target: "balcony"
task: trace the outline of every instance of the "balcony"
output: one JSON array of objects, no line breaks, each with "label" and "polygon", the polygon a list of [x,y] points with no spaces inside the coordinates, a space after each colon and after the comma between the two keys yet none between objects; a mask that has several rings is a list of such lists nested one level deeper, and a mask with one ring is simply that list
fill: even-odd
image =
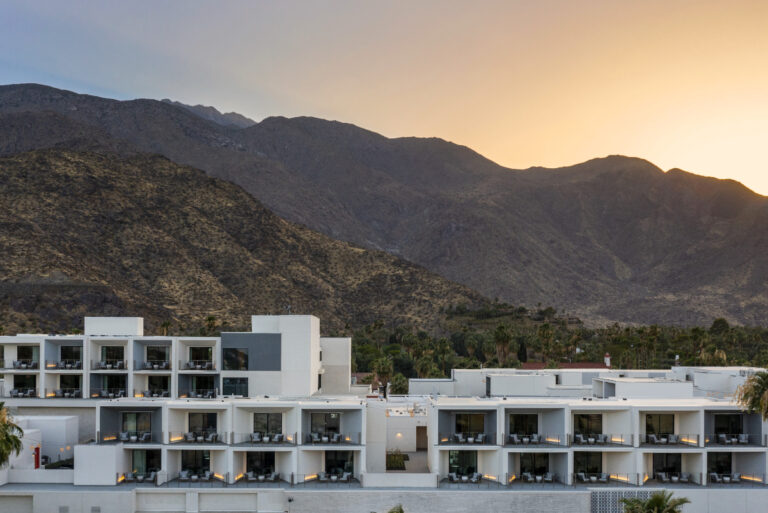
[{"label": "balcony", "polygon": [[154,439],[152,432],[146,431],[127,431],[124,432],[100,433],[98,437],[99,443],[105,444],[114,443],[161,443],[161,439]]},{"label": "balcony", "polygon": [[66,370],[82,370],[82,360],[45,360],[45,367],[47,371]]},{"label": "balcony", "polygon": [[171,371],[171,362],[166,360],[146,360],[144,361],[134,361],[134,370],[139,371]]},{"label": "balcony", "polygon": [[10,390],[10,398],[38,398],[38,392],[36,388],[19,388]]},{"label": "balcony", "polygon": [[305,435],[303,445],[326,445],[330,446],[335,445],[359,445],[361,441],[360,433],[346,433],[324,432],[313,432]]},{"label": "balcony", "polygon": [[488,433],[480,432],[465,432],[463,433],[440,433],[438,439],[440,445],[495,445],[496,443],[495,436]]},{"label": "balcony", "polygon": [[134,390],[134,394],[133,397],[138,398],[170,398],[170,391],[166,389],[148,389],[146,390]]},{"label": "balcony", "polygon": [[268,433],[253,432],[249,433],[234,433],[234,443],[239,445],[250,446],[292,446],[296,445],[298,438],[296,433],[291,434],[279,433]]},{"label": "balcony", "polygon": [[208,399],[214,399],[217,397],[218,393],[217,389],[196,389],[186,392],[180,392],[179,395],[180,398],[185,398]]},{"label": "balcony", "polygon": [[641,474],[633,473],[621,473],[601,472],[597,473],[577,472],[572,475],[572,481],[574,485],[605,486],[624,486],[633,485],[637,486],[643,483],[643,479]]},{"label": "balcony", "polygon": [[542,434],[534,433],[532,434],[508,434],[504,440],[504,444],[506,447],[545,446],[561,446],[565,447],[569,445],[569,439],[567,435],[563,434]]},{"label": "balcony", "polygon": [[101,360],[99,361],[91,361],[91,369],[99,371],[126,371],[127,369],[126,360]]},{"label": "balcony", "polygon": [[14,360],[12,365],[14,370],[35,370],[39,369],[39,361],[30,359],[24,359],[20,360]]},{"label": "balcony", "polygon": [[183,371],[216,371],[215,363],[211,360],[190,360],[185,363],[179,362],[179,369]]},{"label": "balcony", "polygon": [[123,398],[127,397],[126,388],[91,388],[90,398],[95,399],[110,399]]},{"label": "balcony", "polygon": [[572,444],[575,447],[584,447],[597,446],[599,447],[615,445],[623,446],[629,446],[633,445],[633,434],[609,434],[599,433],[597,434],[574,434]]},{"label": "balcony", "polygon": [[646,434],[641,436],[641,446],[648,447],[671,446],[684,446],[697,447],[699,444],[699,434]]},{"label": "balcony", "polygon": [[708,447],[736,447],[743,446],[760,447],[765,445],[765,439],[761,435],[740,433],[738,434],[709,434],[705,436],[705,445]]},{"label": "balcony", "polygon": [[205,430],[188,432],[173,432],[169,434],[169,440],[171,444],[228,444],[230,438],[229,433],[223,432],[219,433],[214,429]]},{"label": "balcony", "polygon": [[82,398],[82,390],[79,388],[62,388],[58,389],[46,389],[45,398],[58,398],[73,399]]}]

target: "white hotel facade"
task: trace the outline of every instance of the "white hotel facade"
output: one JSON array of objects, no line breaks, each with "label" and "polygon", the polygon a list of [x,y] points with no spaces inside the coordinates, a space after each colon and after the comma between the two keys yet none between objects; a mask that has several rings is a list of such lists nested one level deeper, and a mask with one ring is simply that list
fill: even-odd
[{"label": "white hotel facade", "polygon": [[[328,498],[354,492],[359,500],[377,501],[386,495],[424,511],[445,511],[467,499],[487,501],[492,511],[539,511],[618,511],[617,495],[633,496],[660,488],[676,488],[694,501],[687,511],[707,511],[720,500],[732,512],[753,511],[768,500],[768,424],[757,415],[743,412],[731,401],[736,388],[758,368],[679,368],[636,371],[596,369],[526,371],[513,369],[454,370],[450,379],[412,379],[409,396],[371,397],[369,387],[351,384],[351,339],[321,337],[317,317],[293,316],[254,316],[250,333],[222,333],[220,337],[180,337],[144,335],[142,318],[85,318],[83,335],[20,335],[0,337],[0,395],[25,431],[23,452],[0,471],[0,511],[69,512],[82,511],[287,511],[357,511],[363,504]],[[396,450],[408,455],[407,472],[386,470],[386,454]]]}]

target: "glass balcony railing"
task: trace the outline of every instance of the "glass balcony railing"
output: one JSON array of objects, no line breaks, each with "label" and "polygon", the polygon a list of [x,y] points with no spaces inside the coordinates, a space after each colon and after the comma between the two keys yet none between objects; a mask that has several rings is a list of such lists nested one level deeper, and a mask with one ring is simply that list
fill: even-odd
[{"label": "glass balcony railing", "polygon": [[633,445],[634,438],[632,434],[607,434],[603,433],[595,434],[588,434],[578,433],[573,435],[572,440],[572,445],[576,447],[582,446],[605,445],[625,445],[629,446]]},{"label": "glass balcony railing", "polygon": [[653,446],[698,446],[699,442],[699,434],[645,434],[640,436],[642,445]]},{"label": "glass balcony railing", "polygon": [[532,434],[509,434],[504,437],[504,444],[507,446],[546,446],[550,445],[559,446],[567,446],[569,441],[567,435],[560,433],[556,434],[548,433],[542,434],[534,433]]},{"label": "glass balcony railing", "polygon": [[245,444],[257,446],[272,445],[296,445],[297,439],[297,434],[275,433],[252,432],[250,433],[234,433],[234,439],[233,443],[238,444]]},{"label": "glass balcony railing", "polygon": [[166,371],[171,370],[171,362],[167,360],[146,360],[142,361],[134,361],[134,370],[151,370]]},{"label": "glass balcony railing", "polygon": [[717,434],[709,434],[705,436],[705,446],[720,446],[724,447],[731,446],[759,446],[763,445],[764,439],[761,435],[741,433],[737,434],[728,434],[721,433]]},{"label": "glass balcony railing", "polygon": [[218,389],[196,389],[188,391],[179,392],[179,397],[182,398],[211,399],[215,399],[218,395]]},{"label": "glass balcony railing", "polygon": [[359,445],[361,441],[360,432],[345,433],[325,432],[313,432],[305,434],[303,442],[306,445],[337,445],[341,444],[352,445]]},{"label": "glass balcony railing", "polygon": [[185,362],[179,361],[179,369],[187,371],[193,370],[200,371],[215,371],[216,367],[215,362],[211,360],[190,360]]},{"label": "glass balcony railing", "polygon": [[440,445],[472,444],[475,445],[496,445],[496,435],[494,434],[483,432],[463,432],[461,433],[439,433],[438,441]]},{"label": "glass balcony railing", "polygon": [[127,397],[126,388],[92,388],[90,392],[90,398],[97,399],[110,399],[123,398]]},{"label": "glass balcony railing", "polygon": [[39,369],[39,360],[27,359],[23,359],[19,360],[13,360],[13,370]]},{"label": "glass balcony railing", "polygon": [[82,360],[65,359],[63,360],[46,360],[45,367],[47,371],[56,370],[82,370]]},{"label": "glass balcony railing", "polygon": [[35,388],[16,388],[10,390],[9,395],[12,398],[38,398],[38,390]]},{"label": "glass balcony railing", "polygon": [[170,391],[166,389],[146,389],[144,390],[134,390],[134,394],[133,397],[138,398],[170,398]]},{"label": "glass balcony railing", "polygon": [[214,430],[199,430],[201,431],[179,432],[173,432],[169,433],[169,442],[173,444],[180,443],[205,444],[228,444],[230,441],[230,433],[224,432],[218,432]]},{"label": "glass balcony railing", "polygon": [[91,367],[92,370],[120,370],[122,371],[127,370],[126,360],[101,360],[99,361],[93,361]]},{"label": "glass balcony railing", "polygon": [[58,389],[46,389],[45,398],[61,398],[70,399],[82,398],[82,389],[78,388],[62,388]]}]

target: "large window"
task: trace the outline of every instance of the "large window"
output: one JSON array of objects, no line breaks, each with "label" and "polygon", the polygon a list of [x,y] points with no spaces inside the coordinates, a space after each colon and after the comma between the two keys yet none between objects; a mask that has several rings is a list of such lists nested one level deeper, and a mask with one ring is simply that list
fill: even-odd
[{"label": "large window", "polygon": [[485,414],[465,413],[456,413],[456,433],[483,433],[484,431]]},{"label": "large window", "polygon": [[103,389],[116,390],[124,390],[126,386],[126,375],[101,375],[101,384]]},{"label": "large window", "polygon": [[212,347],[189,347],[189,361],[212,361]]},{"label": "large window", "polygon": [[132,450],[132,470],[139,474],[146,474],[154,471],[156,472],[160,470],[161,466],[161,450]]},{"label": "large window", "polygon": [[224,370],[248,370],[248,350],[244,348],[225,348],[223,351],[223,366]]},{"label": "large window", "polygon": [[646,434],[663,435],[674,434],[674,414],[646,414]]},{"label": "large window", "polygon": [[17,346],[17,360],[26,360],[39,361],[39,350],[38,346]]},{"label": "large window", "polygon": [[708,473],[729,474],[732,472],[732,454],[729,452],[709,452],[707,455],[707,469]]},{"label": "large window", "polygon": [[248,452],[246,458],[246,465],[247,471],[262,475],[268,474],[275,471],[275,452]]},{"label": "large window", "polygon": [[520,453],[520,472],[522,473],[527,472],[536,475],[541,475],[549,471],[549,455],[545,453]]},{"label": "large window", "polygon": [[248,395],[248,378],[232,378],[224,377],[223,380],[223,395],[233,395],[247,397]]},{"label": "large window", "polygon": [[574,433],[583,435],[602,434],[602,414],[574,414]]},{"label": "large window", "polygon": [[340,474],[344,472],[348,472],[352,473],[354,469],[353,451],[325,451],[325,467],[327,473]]},{"label": "large window", "polygon": [[13,378],[14,388],[19,389],[36,389],[36,375],[14,375]]},{"label": "large window", "polygon": [[77,361],[81,361],[82,350],[82,346],[61,346],[60,351],[60,359],[63,361],[68,360]]},{"label": "large window", "polygon": [[62,374],[60,377],[60,389],[81,389],[81,376],[77,375],[69,374]]},{"label": "large window", "polygon": [[169,381],[169,376],[148,376],[147,380],[148,382],[148,388],[151,393],[156,393],[161,394],[164,392],[170,392]]},{"label": "large window", "polygon": [[654,474],[659,472],[672,473],[681,473],[681,454],[677,453],[653,453],[653,468]]},{"label": "large window", "polygon": [[217,428],[217,414],[204,412],[205,413],[189,413],[189,431],[197,433],[204,432],[216,432]]},{"label": "large window", "polygon": [[169,361],[169,346],[146,346],[146,360],[150,362],[165,362]]},{"label": "large window", "polygon": [[124,358],[124,346],[101,346],[101,359],[104,361],[122,361]]},{"label": "large window", "polygon": [[525,435],[526,436],[538,433],[538,414],[511,414],[509,417],[509,434]]},{"label": "large window", "polygon": [[340,433],[340,421],[341,413],[311,413],[311,432],[316,433]]},{"label": "large window", "polygon": [[206,450],[204,451],[182,451],[182,470],[185,470],[199,474],[210,471],[210,452]]},{"label": "large window", "polygon": [[253,424],[253,432],[257,432],[263,434],[282,434],[282,413],[254,413]]},{"label": "large window", "polygon": [[602,453],[598,452],[574,452],[574,471],[577,473],[602,473]]},{"label": "large window", "polygon": [[122,427],[121,431],[126,432],[137,432],[142,433],[147,432],[151,432],[151,412],[122,412]]},{"label": "large window", "polygon": [[742,434],[743,418],[742,414],[714,414],[714,422],[715,434]]},{"label": "large window", "polygon": [[459,475],[467,475],[477,471],[477,451],[449,451],[449,472],[458,474]]},{"label": "large window", "polygon": [[213,391],[215,387],[214,384],[214,376],[192,376],[191,379],[192,386],[192,390],[199,393],[203,393],[209,391]]}]

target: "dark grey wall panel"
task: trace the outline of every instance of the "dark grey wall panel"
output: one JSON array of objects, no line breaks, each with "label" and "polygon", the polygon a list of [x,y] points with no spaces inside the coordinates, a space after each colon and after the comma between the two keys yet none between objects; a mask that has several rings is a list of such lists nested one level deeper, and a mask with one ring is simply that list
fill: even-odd
[{"label": "dark grey wall panel", "polygon": [[281,371],[281,334],[251,333],[221,333],[221,340],[222,354],[227,348],[248,349],[248,371]]}]

